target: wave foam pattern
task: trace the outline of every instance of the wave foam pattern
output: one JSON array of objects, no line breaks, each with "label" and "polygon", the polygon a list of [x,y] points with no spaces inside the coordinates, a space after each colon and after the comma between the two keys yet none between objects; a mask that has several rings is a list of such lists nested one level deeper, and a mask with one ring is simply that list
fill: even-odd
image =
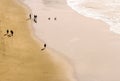
[{"label": "wave foam pattern", "polygon": [[120,34],[120,0],[67,0],[67,2],[68,6],[69,6],[74,10],[78,12],[79,14],[89,17],[96,19],[99,19],[109,24],[110,26],[110,30],[114,32],[115,33],[116,33]]}]

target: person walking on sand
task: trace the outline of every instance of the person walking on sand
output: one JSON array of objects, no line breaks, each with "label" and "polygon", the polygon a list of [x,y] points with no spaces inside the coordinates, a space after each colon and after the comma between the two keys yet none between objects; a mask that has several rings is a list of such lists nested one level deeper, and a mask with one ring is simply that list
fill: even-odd
[{"label": "person walking on sand", "polygon": [[7,35],[9,32],[9,30],[7,30]]},{"label": "person walking on sand", "polygon": [[34,22],[37,23],[37,15],[34,15]]},{"label": "person walking on sand", "polygon": [[9,29],[8,31],[7,29],[6,34],[3,35],[5,36],[9,34]]},{"label": "person walking on sand", "polygon": [[29,19],[33,18],[32,17],[31,13],[30,15],[29,13]]},{"label": "person walking on sand", "polygon": [[31,20],[32,19],[32,15],[30,14],[29,13],[29,18],[26,20]]},{"label": "person walking on sand", "polygon": [[14,33],[12,29],[10,32],[11,32],[11,36],[13,36]]},{"label": "person walking on sand", "polygon": [[45,50],[47,45],[45,44],[44,43],[44,48],[41,49],[41,51]]}]

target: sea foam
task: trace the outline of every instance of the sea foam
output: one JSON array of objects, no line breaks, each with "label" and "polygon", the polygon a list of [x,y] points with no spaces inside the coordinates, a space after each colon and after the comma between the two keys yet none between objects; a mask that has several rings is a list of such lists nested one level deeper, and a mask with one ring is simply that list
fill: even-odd
[{"label": "sea foam", "polygon": [[67,2],[68,6],[69,6],[74,10],[80,14],[86,16],[86,17],[90,17],[95,19],[99,19],[105,22],[109,25],[110,25],[110,31],[114,32],[115,33],[120,34],[120,0],[67,0]]}]

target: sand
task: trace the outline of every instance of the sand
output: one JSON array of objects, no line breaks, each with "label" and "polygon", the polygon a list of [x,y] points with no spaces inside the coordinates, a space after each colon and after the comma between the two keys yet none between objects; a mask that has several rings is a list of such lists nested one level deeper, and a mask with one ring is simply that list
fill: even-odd
[{"label": "sand", "polygon": [[[37,14],[38,16],[38,21],[40,21],[36,24],[34,24],[34,32],[38,38],[42,39],[43,41],[47,43],[48,46],[60,52],[62,52],[62,56],[66,57],[67,59],[71,64],[76,73],[78,81],[119,81],[120,79],[119,77],[120,73],[120,58],[119,60],[120,56],[120,35],[114,33],[109,31],[109,25],[103,22],[104,21],[96,20],[91,18],[85,17],[81,15],[74,11],[66,5],[67,6],[63,5],[61,6],[65,8],[49,7],[45,7],[47,6],[41,3],[37,3],[41,0],[35,0],[37,1],[32,0],[28,0],[29,4],[28,4],[31,9],[33,14]],[[57,20],[55,22],[54,19],[56,16]],[[47,20],[50,16],[51,20]]]},{"label": "sand", "polygon": [[[43,47],[43,42],[39,41],[34,37],[33,36],[32,30],[31,25],[32,27],[31,21],[27,21],[25,20],[29,17],[26,15],[30,12],[26,7],[22,7],[24,6],[19,4],[14,0],[0,0],[0,41],[0,81],[72,81],[67,74],[69,73],[70,74],[69,64],[62,59],[62,58],[57,56],[57,52],[53,52],[52,50],[48,49],[41,51],[41,50]],[[12,37],[4,36],[5,33],[6,35],[6,30],[12,30],[14,31],[14,35]],[[67,68],[69,72],[65,71]]]}]

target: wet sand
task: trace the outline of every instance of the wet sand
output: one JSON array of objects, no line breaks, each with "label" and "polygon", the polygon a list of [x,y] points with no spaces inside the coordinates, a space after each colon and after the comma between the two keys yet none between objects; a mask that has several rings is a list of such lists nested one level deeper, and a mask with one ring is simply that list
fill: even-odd
[{"label": "wet sand", "polygon": [[[120,79],[119,77],[120,73],[120,58],[120,35],[114,33],[110,31],[109,30],[109,25],[103,22],[104,21],[97,20],[90,18],[85,17],[77,13],[67,6],[65,6],[65,9],[63,8],[60,9],[55,7],[47,7],[38,2],[36,3],[32,0],[31,6],[32,12],[38,15],[38,21],[40,21],[36,24],[34,24],[34,28],[35,30],[36,36],[44,40],[49,46],[50,47],[55,49],[63,53],[63,56],[67,57],[70,60],[68,60],[72,65],[75,70],[77,75],[78,81],[119,81]],[[54,17],[57,17],[57,21],[54,21]],[[51,17],[51,20],[48,20],[49,17]],[[39,8],[39,9],[37,12],[36,10]],[[33,5],[36,4],[38,5]]]},{"label": "wet sand", "polygon": [[[0,81],[72,81],[67,75],[68,73],[64,70],[69,69],[67,62],[63,61],[65,60],[58,57],[57,58],[57,53],[52,51],[49,50],[51,49],[47,49],[43,51],[40,50],[43,48],[43,42],[39,42],[39,44],[36,38],[35,40],[35,37],[33,37],[31,25],[31,21],[26,21],[29,10],[28,10],[19,4],[17,4],[17,2],[13,0],[0,0],[0,41]],[[4,36],[5,33],[6,35],[6,30],[13,30],[14,32],[13,36],[12,37]]]}]

